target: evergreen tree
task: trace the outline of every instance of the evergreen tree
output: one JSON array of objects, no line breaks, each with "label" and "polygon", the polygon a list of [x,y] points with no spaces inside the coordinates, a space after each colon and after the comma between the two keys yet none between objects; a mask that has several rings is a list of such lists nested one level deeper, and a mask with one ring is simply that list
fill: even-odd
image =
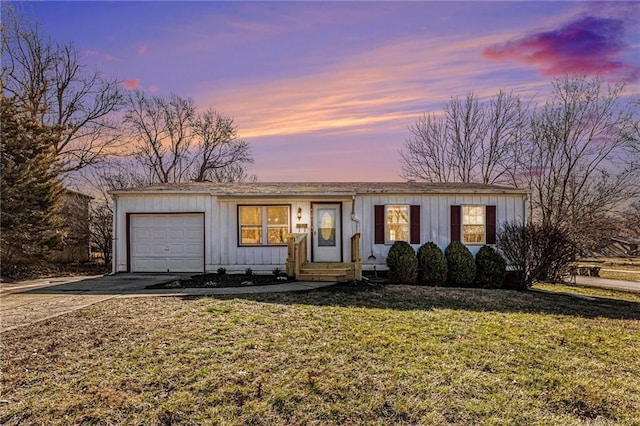
[{"label": "evergreen tree", "polygon": [[59,243],[61,236],[59,232],[61,219],[59,215],[64,190],[58,178],[59,170],[51,140],[54,134],[51,128],[43,126],[18,109],[12,99],[0,95],[0,122],[1,159],[0,182],[0,206],[2,213],[0,217],[0,229],[2,274],[12,276],[18,275],[30,269],[42,261],[44,250],[52,247]]}]

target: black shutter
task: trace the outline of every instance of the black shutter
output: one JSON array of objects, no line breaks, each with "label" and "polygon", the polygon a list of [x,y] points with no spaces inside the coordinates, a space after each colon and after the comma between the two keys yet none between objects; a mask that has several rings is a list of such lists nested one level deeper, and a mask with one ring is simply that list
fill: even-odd
[{"label": "black shutter", "polygon": [[385,222],[384,205],[374,205],[374,244],[385,244]]},{"label": "black shutter", "polygon": [[450,241],[461,241],[461,206],[457,205],[451,205],[450,208]]},{"label": "black shutter", "polygon": [[420,205],[410,205],[410,244],[420,244],[420,225],[421,221],[420,212]]},{"label": "black shutter", "polygon": [[486,244],[496,244],[496,205],[486,205]]}]

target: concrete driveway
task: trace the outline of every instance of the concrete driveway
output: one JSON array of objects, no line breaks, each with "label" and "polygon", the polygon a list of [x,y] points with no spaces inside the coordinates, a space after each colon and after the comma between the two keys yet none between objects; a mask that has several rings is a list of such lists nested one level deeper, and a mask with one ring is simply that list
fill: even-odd
[{"label": "concrete driveway", "polygon": [[0,284],[0,332],[20,327],[80,309],[116,297],[198,296],[208,295],[300,291],[309,290],[335,284],[322,282],[294,282],[275,285],[250,287],[226,288],[157,289],[151,290],[144,288],[151,285],[166,283],[193,275],[194,274],[117,274],[97,277],[69,277],[28,281],[10,284],[4,283]]}]

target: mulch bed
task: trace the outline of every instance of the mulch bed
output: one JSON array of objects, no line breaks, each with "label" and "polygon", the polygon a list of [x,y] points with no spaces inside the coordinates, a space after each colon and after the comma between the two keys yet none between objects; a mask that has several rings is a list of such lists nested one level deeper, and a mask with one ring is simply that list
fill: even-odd
[{"label": "mulch bed", "polygon": [[292,280],[277,279],[275,275],[262,275],[254,274],[250,275],[242,274],[226,274],[222,275],[217,273],[205,273],[207,274],[194,275],[187,279],[165,283],[145,287],[149,289],[195,288],[214,288],[237,287],[260,286],[281,284]]}]

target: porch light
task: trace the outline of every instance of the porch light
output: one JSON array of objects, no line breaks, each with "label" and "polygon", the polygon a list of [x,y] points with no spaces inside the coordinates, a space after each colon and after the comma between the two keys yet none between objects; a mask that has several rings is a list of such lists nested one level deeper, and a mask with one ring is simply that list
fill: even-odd
[{"label": "porch light", "polygon": [[302,218],[302,211],[301,207],[298,207],[297,212],[297,218],[299,222]]}]

